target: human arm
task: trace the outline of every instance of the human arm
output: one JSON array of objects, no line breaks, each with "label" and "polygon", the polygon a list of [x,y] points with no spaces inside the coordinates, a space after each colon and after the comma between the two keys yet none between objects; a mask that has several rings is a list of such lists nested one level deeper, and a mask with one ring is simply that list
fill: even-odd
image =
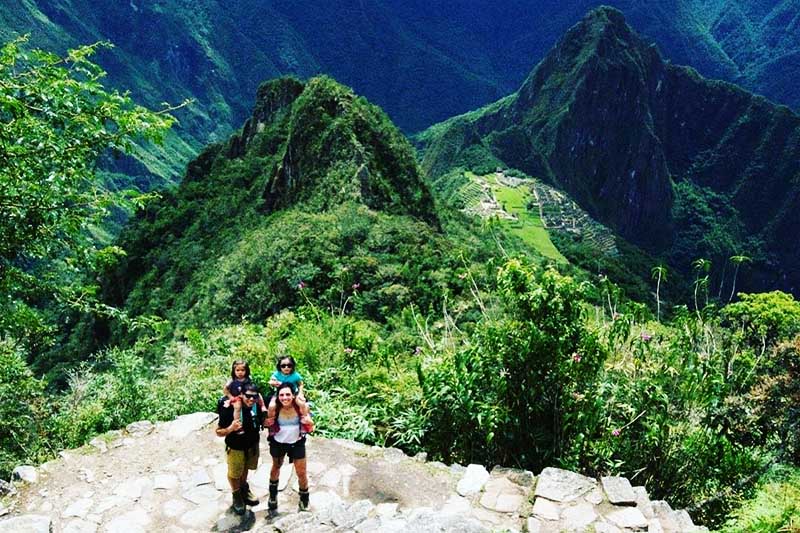
[{"label": "human arm", "polygon": [[216,435],[222,437],[226,436],[231,433],[235,432],[241,429],[242,427],[241,421],[235,419],[229,426],[225,428],[219,427],[216,428]]},{"label": "human arm", "polygon": [[269,381],[269,385],[276,388],[281,385],[281,381],[277,379],[277,377],[275,371],[271,376]]}]

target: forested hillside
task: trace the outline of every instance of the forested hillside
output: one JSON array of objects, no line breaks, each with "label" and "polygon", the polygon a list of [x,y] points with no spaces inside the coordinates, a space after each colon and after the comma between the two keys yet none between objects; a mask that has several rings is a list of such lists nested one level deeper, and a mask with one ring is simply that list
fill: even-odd
[{"label": "forested hillside", "polygon": [[[479,107],[515,90],[562,33],[599,2],[594,0],[474,2],[428,2],[385,0],[368,3],[343,0],[325,2],[293,1],[267,2],[203,0],[189,4],[175,0],[116,1],[62,0],[25,0],[0,4],[0,39],[30,32],[33,46],[60,52],[67,48],[107,39],[116,47],[99,55],[98,62],[109,74],[109,85],[131,90],[135,99],[156,109],[164,101],[175,105],[190,97],[196,103],[176,114],[180,121],[164,148],[139,155],[139,162],[117,163],[115,168],[150,186],[179,178],[186,162],[207,143],[221,141],[248,116],[251,96],[261,81],[288,74],[306,78],[320,73],[331,75],[382,107],[405,132],[414,132],[459,113]],[[655,41],[666,58],[697,68],[704,76],[734,81],[757,93],[796,108],[800,102],[794,83],[800,73],[800,48],[796,0],[747,2],[743,0],[680,0],[676,2],[623,0],[606,2],[620,8],[638,31]]]},{"label": "forested hillside", "polygon": [[[311,37],[299,32],[289,3],[231,2],[220,16],[217,3],[128,2],[82,13],[95,3],[61,0],[46,4],[26,1],[0,8],[3,19],[50,29],[54,49],[74,38],[112,36],[145,55],[129,58],[122,45],[104,55],[110,79],[92,62],[103,46],[84,47],[54,56],[18,39],[0,48],[0,457],[1,477],[23,462],[36,463],[136,420],[163,420],[213,407],[236,359],[248,359],[255,383],[266,391],[278,355],[293,355],[304,378],[319,434],[397,448],[447,463],[511,465],[536,472],[553,465],[592,476],[621,475],[692,514],[693,521],[728,532],[785,530],[800,519],[794,494],[800,493],[800,304],[789,291],[797,286],[798,253],[791,240],[798,228],[798,117],[789,108],[664,60],[656,47],[636,35],[613,7],[595,9],[567,32],[516,92],[479,110],[437,124],[420,136],[424,160],[384,110],[331,76],[273,77],[272,73],[328,68],[305,49],[392,84],[385,93],[421,111],[405,125],[438,111],[406,88],[416,81],[455,106],[485,94],[438,91],[450,68],[473,81],[504,64],[503,53],[475,51],[507,29],[490,15],[506,11],[523,44],[520,11],[543,19],[553,31],[570,9],[543,2],[540,11],[524,10],[522,2],[476,8],[465,3],[416,5],[327,3],[303,17],[327,28]],[[109,186],[96,172],[98,158],[134,152],[140,140],[162,141],[174,117],[135,105],[140,98],[159,110],[162,84],[178,99],[195,94],[198,105],[173,111],[194,136],[168,166],[172,169],[210,134],[216,140],[192,157],[178,183],[145,197]],[[110,214],[123,207],[137,212],[111,247],[97,244]],[[402,34],[417,52],[407,64],[377,38]],[[261,49],[245,37],[270,32],[305,46]],[[738,20],[779,20],[783,4],[744,11]],[[355,19],[347,39],[335,40],[337,15]],[[134,97],[107,89],[109,83],[131,83]],[[580,255],[567,240],[592,239]],[[378,51],[359,67],[350,55]],[[639,12],[654,15],[666,7],[657,1]],[[543,222],[561,216],[561,236]],[[702,13],[716,21],[714,4]]]},{"label": "forested hillside", "polygon": [[800,286],[799,255],[783,236],[800,232],[800,192],[797,181],[800,171],[800,117],[782,106],[778,106],[728,83],[704,80],[693,70],[665,63],[656,49],[634,34],[618,10],[603,8],[593,11],[558,42],[516,93],[482,109],[436,125],[420,136],[424,146],[423,170],[436,179],[456,167],[486,170],[501,166],[515,168],[561,187],[594,217],[617,231],[621,236],[688,274],[694,261],[704,257],[717,266],[711,287],[733,292],[732,266],[726,274],[722,269],[733,256],[743,255],[754,261],[738,281],[744,290],[782,289],[796,292]]}]

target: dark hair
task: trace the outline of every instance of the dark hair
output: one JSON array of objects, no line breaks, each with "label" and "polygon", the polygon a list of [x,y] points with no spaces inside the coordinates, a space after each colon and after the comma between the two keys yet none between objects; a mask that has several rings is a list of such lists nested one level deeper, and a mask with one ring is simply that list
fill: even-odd
[{"label": "dark hair", "polygon": [[232,363],[231,368],[231,380],[237,380],[235,370],[237,366],[244,365],[245,369],[245,379],[250,379],[250,370],[249,363],[245,360],[241,359],[237,359]]},{"label": "dark hair", "polygon": [[252,392],[259,393],[258,387],[252,382],[248,381],[248,382],[243,385],[242,384],[241,390],[242,394],[244,394],[248,392]]},{"label": "dark hair", "polygon": [[295,401],[296,395],[293,388],[292,384],[287,382],[285,383],[281,383],[277,388],[275,394],[276,403],[276,407],[275,416],[278,416],[282,407],[282,405],[279,399],[279,394],[282,389],[289,389],[293,396],[293,402]]},{"label": "dark hair", "polygon": [[283,360],[288,359],[292,365],[292,368],[295,369],[296,367],[296,362],[292,356],[286,355],[282,355],[277,358],[276,365],[276,367],[279,372],[281,371],[281,363]]}]

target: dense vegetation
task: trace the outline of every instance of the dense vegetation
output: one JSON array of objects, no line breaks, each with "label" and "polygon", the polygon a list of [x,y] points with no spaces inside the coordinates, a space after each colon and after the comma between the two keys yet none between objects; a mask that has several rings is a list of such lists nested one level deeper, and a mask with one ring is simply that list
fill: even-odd
[{"label": "dense vegetation", "polygon": [[[294,355],[307,379],[320,433],[428,453],[432,459],[538,468],[554,464],[594,475],[621,473],[710,525],[720,525],[741,500],[754,497],[731,517],[728,529],[780,527],[800,518],[795,502],[774,497],[776,491],[796,491],[800,448],[800,302],[783,292],[747,294],[720,308],[706,280],[706,262],[698,263],[691,307],[664,300],[674,278],[656,264],[649,283],[656,296],[655,311],[630,299],[614,283],[532,253],[520,239],[496,225],[479,226],[435,197],[421,176],[412,147],[379,109],[327,77],[305,82],[286,78],[262,84],[253,115],[230,140],[207,147],[189,167],[181,185],[147,204],[118,242],[127,252],[109,251],[80,270],[72,257],[98,258],[85,234],[102,210],[83,212],[80,203],[62,205],[66,219],[38,238],[45,253],[20,252],[1,265],[18,273],[2,287],[2,297],[26,312],[9,315],[0,340],[0,472],[4,477],[16,463],[48,459],[61,447],[79,446],[94,435],[139,419],[168,419],[182,413],[212,409],[233,358],[248,358],[262,386],[281,352]],[[78,53],[82,69],[70,72],[56,62],[28,89],[3,92],[3,125],[14,125],[17,97],[56,80],[70,90],[53,94],[57,103],[87,92],[94,97],[79,105],[89,134],[116,133],[59,170],[81,173],[79,183],[58,182],[64,195],[98,190],[91,162],[103,146],[123,146],[137,133],[157,135],[170,120],[132,105],[126,97],[103,91],[84,52]],[[16,281],[41,264],[54,269],[62,262],[70,267],[58,280],[81,291],[71,307],[57,307]],[[3,160],[1,189],[17,195],[16,182],[38,189],[52,182],[34,166],[26,175]],[[66,104],[32,120],[50,117],[69,125],[72,106]],[[60,142],[79,142],[87,130],[66,128]],[[36,217],[23,216],[13,230],[35,230]],[[4,48],[5,61],[21,61],[18,47]],[[28,316],[37,316],[42,327],[24,329]],[[48,128],[20,130],[46,139]],[[94,300],[102,279],[102,303]]]},{"label": "dense vegetation", "polygon": [[261,81],[282,75],[310,76],[326,72],[382,106],[405,131],[417,131],[445,118],[478,107],[513,91],[562,34],[592,8],[608,3],[622,10],[635,28],[655,41],[664,55],[675,63],[690,65],[709,78],[731,80],[771,99],[798,109],[800,97],[795,89],[800,47],[796,0],[657,0],[481,1],[463,2],[382,0],[368,3],[340,0],[321,3],[304,0],[265,2],[244,0],[233,3],[218,0],[139,2],[72,0],[5,2],[0,6],[0,38],[5,40],[29,32],[38,46],[58,50],[107,39],[116,47],[100,58],[113,86],[129,88],[137,100],[151,106],[194,98],[198,104],[180,114],[181,123],[162,162],[172,166],[168,175],[179,175],[185,162],[206,143],[222,140],[248,116],[251,96]]},{"label": "dense vegetation", "polygon": [[788,245],[782,236],[800,231],[796,175],[800,172],[800,116],[727,83],[704,80],[693,70],[665,63],[655,48],[647,45],[626,23],[619,11],[606,7],[592,11],[563,37],[514,94],[483,108],[433,126],[418,137],[424,151],[423,171],[439,181],[458,167],[480,173],[496,167],[515,168],[560,188],[596,219],[631,243],[690,279],[697,258],[708,260],[714,267],[705,273],[714,292],[732,299],[736,289],[763,290],[774,287],[796,292],[800,280],[798,248]]}]

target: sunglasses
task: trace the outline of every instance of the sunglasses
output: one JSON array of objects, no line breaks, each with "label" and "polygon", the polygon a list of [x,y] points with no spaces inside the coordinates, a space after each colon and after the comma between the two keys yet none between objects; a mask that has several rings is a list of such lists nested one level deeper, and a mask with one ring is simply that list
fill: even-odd
[{"label": "sunglasses", "polygon": [[244,396],[249,399],[257,399],[258,397],[258,395],[256,394],[245,394]]},{"label": "sunglasses", "polygon": [[295,366],[291,364],[281,364],[280,367],[283,368],[292,368]]}]

